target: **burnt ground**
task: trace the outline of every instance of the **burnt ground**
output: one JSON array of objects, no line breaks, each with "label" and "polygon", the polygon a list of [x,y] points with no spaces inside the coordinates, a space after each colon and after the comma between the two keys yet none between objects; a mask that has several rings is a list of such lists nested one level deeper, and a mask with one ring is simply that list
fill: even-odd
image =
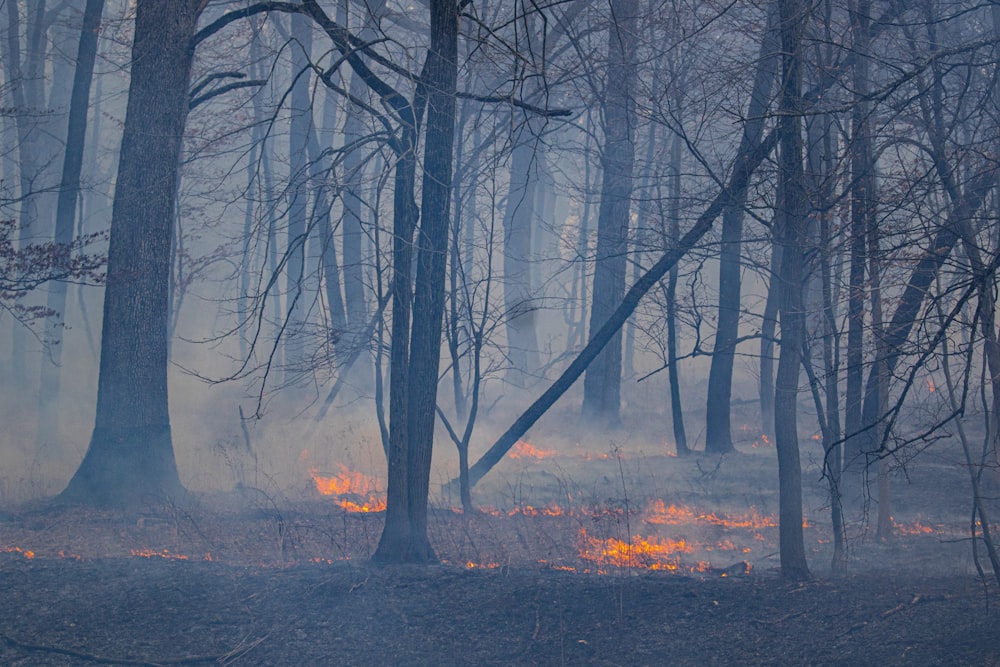
[{"label": "burnt ground", "polygon": [[442,565],[375,569],[367,564],[381,528],[381,513],[346,512],[324,496],[249,489],[236,493],[203,495],[194,507],[152,505],[134,513],[22,505],[0,513],[0,665],[158,664],[317,665],[641,665],[686,664],[1000,665],[1000,601],[995,581],[977,578],[968,532],[968,493],[963,484],[964,470],[944,454],[913,463],[894,479],[895,536],[887,544],[873,540],[863,524],[851,527],[851,568],[845,576],[830,573],[829,513],[815,464],[805,455],[806,549],[815,578],[802,585],[781,580],[777,570],[773,449],[722,460],[686,459],[614,448],[608,456],[580,451],[549,458],[510,460],[476,492],[483,509],[468,517],[452,509],[447,494],[437,496],[430,531]]},{"label": "burnt ground", "polygon": [[0,619],[5,645],[0,651],[0,663],[7,665],[143,664],[354,665],[638,665],[689,664],[1000,665],[997,612],[977,583],[967,577],[904,579],[890,577],[854,577],[791,585],[771,576],[727,578],[651,574],[617,577],[522,569],[473,571],[452,567],[370,569],[366,567],[305,565],[276,569],[236,567],[215,563],[152,559],[47,560],[30,561],[6,558],[0,571],[0,586],[5,593]]}]

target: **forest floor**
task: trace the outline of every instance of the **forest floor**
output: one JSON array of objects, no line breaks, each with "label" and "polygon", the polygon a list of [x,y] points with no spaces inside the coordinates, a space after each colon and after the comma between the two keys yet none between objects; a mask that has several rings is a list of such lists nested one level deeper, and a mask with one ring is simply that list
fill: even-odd
[{"label": "forest floor", "polygon": [[192,506],[153,505],[128,513],[30,503],[0,509],[0,665],[212,665],[700,665],[707,664],[1000,665],[1000,595],[991,575],[979,578],[969,537],[967,475],[952,451],[921,457],[893,476],[894,531],[890,541],[875,540],[865,522],[850,525],[850,565],[845,575],[830,572],[829,507],[814,453],[804,452],[804,534],[813,580],[790,584],[778,572],[774,448],[741,444],[743,453],[721,459],[702,456],[682,460],[663,452],[547,443],[552,449],[524,447],[476,487],[477,512],[464,515],[445,492],[435,498],[429,533],[442,564],[375,568],[368,563],[382,526],[378,494],[370,478],[348,468],[303,471],[307,492],[292,494],[246,485],[234,492],[201,494]]}]

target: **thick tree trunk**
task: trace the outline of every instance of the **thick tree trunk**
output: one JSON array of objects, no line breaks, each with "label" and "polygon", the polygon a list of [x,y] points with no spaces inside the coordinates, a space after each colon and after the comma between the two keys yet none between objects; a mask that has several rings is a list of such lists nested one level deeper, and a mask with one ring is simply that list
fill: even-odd
[{"label": "thick tree trunk", "polygon": [[170,430],[167,388],[167,346],[169,262],[183,133],[188,109],[188,88],[193,54],[192,39],[203,0],[140,0],[137,4],[131,78],[114,202],[108,262],[97,405],[94,432],[85,458],[58,500],[93,504],[130,505],[148,498],[176,498],[184,494],[176,469]]},{"label": "thick tree trunk", "polygon": [[[608,29],[609,60],[605,91],[602,163],[603,169],[602,196],[598,216],[597,249],[589,329],[593,333],[609,318],[621,301],[625,291],[628,235],[635,155],[634,135],[636,122],[634,97],[638,16],[638,0],[611,0],[612,21]],[[620,423],[622,364],[622,336],[616,331],[607,345],[587,370],[584,380],[583,414],[588,419],[613,424]]]}]

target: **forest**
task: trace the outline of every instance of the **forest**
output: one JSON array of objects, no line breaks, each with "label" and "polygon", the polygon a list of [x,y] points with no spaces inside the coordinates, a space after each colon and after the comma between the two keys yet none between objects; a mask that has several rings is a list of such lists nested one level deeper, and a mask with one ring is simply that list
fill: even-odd
[{"label": "forest", "polygon": [[994,596],[1000,588],[1000,321],[1000,3],[939,0],[0,0],[0,586],[0,662],[7,664],[664,664],[1000,664]]}]

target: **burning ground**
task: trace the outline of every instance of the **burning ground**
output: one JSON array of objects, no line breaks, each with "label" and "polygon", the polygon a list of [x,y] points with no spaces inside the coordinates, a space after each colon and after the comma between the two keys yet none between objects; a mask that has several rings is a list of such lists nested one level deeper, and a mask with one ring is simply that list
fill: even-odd
[{"label": "burning ground", "polygon": [[194,507],[155,506],[130,514],[66,508],[17,509],[1,514],[0,583],[6,594],[0,609],[0,664],[100,664],[529,664],[1000,664],[994,589],[977,580],[969,546],[963,472],[942,459],[913,465],[896,485],[896,537],[884,545],[853,527],[852,572],[847,578],[829,576],[829,519],[820,479],[807,462],[806,539],[817,580],[800,586],[784,584],[777,576],[777,529],[772,450],[762,446],[726,460],[680,459],[661,452],[524,442],[476,491],[477,512],[464,515],[445,491],[436,500],[430,534],[443,565],[426,568],[372,569],[367,563],[381,531],[384,489],[380,478],[351,466],[302,458],[302,489],[293,493],[245,487],[235,493],[203,495]]}]

